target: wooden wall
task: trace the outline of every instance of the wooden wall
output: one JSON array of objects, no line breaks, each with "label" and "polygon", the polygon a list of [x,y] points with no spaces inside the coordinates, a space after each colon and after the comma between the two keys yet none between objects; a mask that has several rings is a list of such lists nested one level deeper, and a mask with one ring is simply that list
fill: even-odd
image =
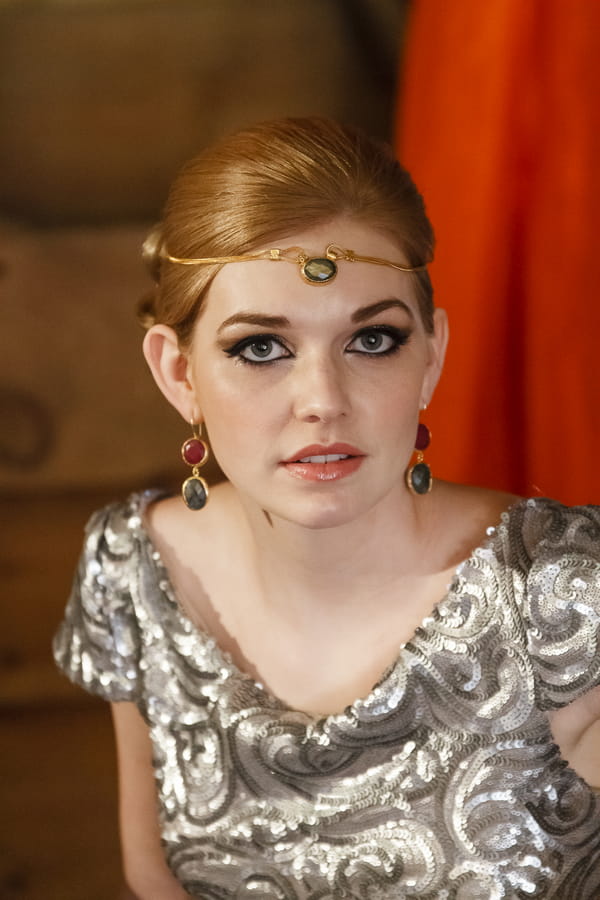
[{"label": "wooden wall", "polygon": [[0,563],[3,627],[0,637],[0,743],[2,750],[0,840],[0,897],[34,900],[105,900],[118,896],[120,881],[115,813],[115,772],[107,710],[67,683],[53,668],[49,647],[66,599],[85,520],[94,508],[137,487],[176,482],[183,473],[178,451],[186,427],[162,400],[146,371],[140,353],[141,334],[131,311],[148,284],[138,256],[142,237],[159,213],[168,184],[179,164],[216,137],[248,122],[279,115],[319,113],[354,122],[383,137],[389,136],[404,3],[399,0],[76,0],[0,0],[0,509]]}]

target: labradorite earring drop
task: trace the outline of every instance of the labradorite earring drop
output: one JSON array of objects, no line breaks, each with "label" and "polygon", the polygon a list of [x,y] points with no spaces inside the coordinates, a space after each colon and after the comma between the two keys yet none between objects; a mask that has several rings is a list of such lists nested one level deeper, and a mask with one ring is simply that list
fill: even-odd
[{"label": "labradorite earring drop", "polygon": [[181,455],[183,460],[192,467],[192,475],[185,480],[182,486],[182,497],[187,507],[194,511],[201,510],[206,505],[208,498],[208,487],[206,482],[199,474],[199,470],[207,461],[209,457],[208,446],[201,437],[201,426],[191,421],[193,437],[186,440],[181,447]]},{"label": "labradorite earring drop", "polygon": [[417,453],[417,458],[415,463],[409,467],[406,473],[406,482],[409,489],[413,494],[420,495],[428,493],[432,489],[433,480],[430,468],[428,464],[424,462],[423,451],[427,449],[431,440],[431,434],[427,426],[419,422],[415,444],[415,450]]}]

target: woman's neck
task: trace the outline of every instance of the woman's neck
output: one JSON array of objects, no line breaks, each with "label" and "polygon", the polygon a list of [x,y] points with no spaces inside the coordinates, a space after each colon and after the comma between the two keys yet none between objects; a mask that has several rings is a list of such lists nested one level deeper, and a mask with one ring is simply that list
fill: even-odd
[{"label": "woman's neck", "polygon": [[350,702],[365,695],[397,656],[399,645],[408,640],[445,591],[445,574],[428,572],[438,555],[435,545],[429,543],[435,507],[426,497],[422,506],[409,502],[401,514],[392,506],[373,509],[357,520],[329,529],[309,529],[288,521],[266,519],[262,511],[246,510],[236,518],[246,526],[244,565],[253,573],[246,590],[231,597],[226,624],[229,634],[236,637],[234,652],[245,671],[251,671],[276,695],[295,708],[319,714],[343,709]]},{"label": "woman's neck", "polygon": [[320,617],[329,609],[334,616],[356,604],[364,607],[365,600],[383,599],[401,580],[424,574],[426,564],[430,567],[433,561],[430,547],[424,547],[430,539],[434,505],[429,498],[404,498],[400,495],[380,504],[353,521],[329,528],[308,528],[286,520],[271,517],[239,498],[247,526],[246,541],[264,604],[279,614],[283,608],[288,616],[301,613],[304,618],[318,606]]}]

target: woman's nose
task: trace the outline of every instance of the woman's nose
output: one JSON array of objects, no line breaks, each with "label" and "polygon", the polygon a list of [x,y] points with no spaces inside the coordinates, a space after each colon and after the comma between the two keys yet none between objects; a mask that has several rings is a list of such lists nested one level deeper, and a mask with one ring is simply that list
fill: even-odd
[{"label": "woman's nose", "polygon": [[307,359],[295,370],[294,405],[294,415],[300,420],[312,422],[333,420],[349,413],[350,401],[347,380],[342,370],[342,364],[336,365],[334,361]]}]

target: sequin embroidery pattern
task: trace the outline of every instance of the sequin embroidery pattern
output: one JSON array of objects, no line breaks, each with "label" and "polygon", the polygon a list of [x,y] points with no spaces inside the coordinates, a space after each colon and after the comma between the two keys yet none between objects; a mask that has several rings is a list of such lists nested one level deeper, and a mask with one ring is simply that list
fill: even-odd
[{"label": "sequin embroidery pattern", "polygon": [[148,722],[153,743],[162,833],[169,866],[189,893],[205,900],[392,900],[515,900],[525,897],[588,900],[600,898],[600,798],[566,765],[552,741],[545,711],[567,703],[600,682],[600,507],[567,508],[540,498],[517,503],[457,572],[450,589],[366,698],[356,701],[341,714],[315,719],[287,708],[240,671],[207,634],[201,633],[180,610],[166,571],[143,526],[143,508],[154,496],[148,492],[100,512],[91,520],[74,589],[53,649],[58,663],[72,680],[110,700],[134,700]]}]

